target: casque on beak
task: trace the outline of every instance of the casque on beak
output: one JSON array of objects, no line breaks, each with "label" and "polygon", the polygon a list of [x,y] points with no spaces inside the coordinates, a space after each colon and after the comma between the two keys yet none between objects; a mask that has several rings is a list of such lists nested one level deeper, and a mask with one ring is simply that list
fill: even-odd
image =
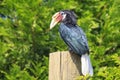
[{"label": "casque on beak", "polygon": [[62,15],[58,12],[56,13],[52,16],[52,20],[50,25],[50,29],[52,29],[56,24],[62,20]]}]

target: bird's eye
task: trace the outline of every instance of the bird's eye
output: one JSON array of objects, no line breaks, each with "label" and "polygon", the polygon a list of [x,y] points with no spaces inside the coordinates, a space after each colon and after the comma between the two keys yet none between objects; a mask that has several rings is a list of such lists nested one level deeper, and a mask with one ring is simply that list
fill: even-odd
[{"label": "bird's eye", "polygon": [[61,15],[64,15],[66,13],[62,12],[61,11]]}]

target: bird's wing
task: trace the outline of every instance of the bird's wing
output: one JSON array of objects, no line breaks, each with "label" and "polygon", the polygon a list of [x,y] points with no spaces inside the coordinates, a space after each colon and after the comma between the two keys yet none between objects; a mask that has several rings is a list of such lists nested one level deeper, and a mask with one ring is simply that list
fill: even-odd
[{"label": "bird's wing", "polygon": [[76,26],[77,27],[72,27],[68,26],[68,27],[65,25],[60,25],[60,27],[59,31],[61,36],[64,41],[69,47],[70,49],[76,53],[81,55],[82,54],[87,53],[85,52],[89,52],[89,50],[87,40],[85,34],[81,28]]}]

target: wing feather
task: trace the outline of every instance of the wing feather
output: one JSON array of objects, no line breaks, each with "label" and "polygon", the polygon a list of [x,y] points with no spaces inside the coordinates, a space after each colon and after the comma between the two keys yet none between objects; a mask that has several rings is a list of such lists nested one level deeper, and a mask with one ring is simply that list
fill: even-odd
[{"label": "wing feather", "polygon": [[71,50],[76,53],[81,55],[82,54],[87,53],[85,52],[89,52],[89,49],[86,36],[82,29],[81,28],[77,26],[73,26],[69,25],[67,26],[63,24],[61,24],[59,30],[61,37]]}]

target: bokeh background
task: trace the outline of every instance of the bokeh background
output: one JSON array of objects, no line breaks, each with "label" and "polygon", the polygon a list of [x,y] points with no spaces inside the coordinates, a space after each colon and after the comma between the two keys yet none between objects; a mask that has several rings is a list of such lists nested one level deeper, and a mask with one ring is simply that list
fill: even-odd
[{"label": "bokeh background", "polygon": [[58,31],[59,26],[57,25],[53,30],[49,31],[49,26],[51,19],[52,15],[58,11],[66,9],[75,11],[78,17],[78,25],[82,27],[82,28],[85,32],[88,39],[90,50],[91,56],[90,54],[91,59],[94,69],[94,76],[89,79],[92,80],[120,80],[120,0],[0,0],[0,80],[48,80],[48,73],[49,57],[49,53],[53,52],[60,51],[68,50],[67,47],[60,37]]}]

